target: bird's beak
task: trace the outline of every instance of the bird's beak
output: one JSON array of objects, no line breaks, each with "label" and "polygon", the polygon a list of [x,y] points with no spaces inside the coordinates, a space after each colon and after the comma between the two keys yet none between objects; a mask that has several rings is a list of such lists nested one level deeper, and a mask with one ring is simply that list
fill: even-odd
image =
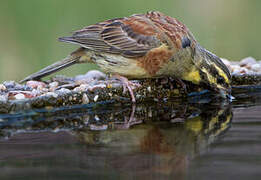
[{"label": "bird's beak", "polygon": [[235,99],[231,94],[231,89],[227,89],[223,88],[225,89],[221,88],[223,89],[219,89],[220,98],[221,97],[225,99],[229,99],[231,102],[234,98]]}]

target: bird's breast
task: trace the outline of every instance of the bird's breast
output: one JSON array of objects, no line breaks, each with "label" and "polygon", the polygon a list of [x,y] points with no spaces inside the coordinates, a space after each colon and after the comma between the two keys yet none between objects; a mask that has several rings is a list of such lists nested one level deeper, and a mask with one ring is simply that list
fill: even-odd
[{"label": "bird's breast", "polygon": [[143,68],[139,66],[137,60],[135,59],[124,57],[120,55],[111,54],[107,53],[104,53],[100,54],[96,54],[94,60],[95,58],[95,63],[100,67],[102,71],[107,72],[105,73],[117,74],[133,79],[149,78],[150,76],[148,72]]}]

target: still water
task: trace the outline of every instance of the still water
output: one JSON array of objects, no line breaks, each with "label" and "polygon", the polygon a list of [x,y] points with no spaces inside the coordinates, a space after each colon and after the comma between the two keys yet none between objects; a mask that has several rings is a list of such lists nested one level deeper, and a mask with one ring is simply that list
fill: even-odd
[{"label": "still water", "polygon": [[22,179],[26,180],[35,179],[141,179],[242,179],[261,179],[261,92],[260,87],[236,88],[233,95],[236,99],[231,104],[202,98],[197,99],[193,98],[185,101],[175,100],[163,103],[152,103],[137,105],[102,104],[94,107],[90,105],[68,107],[57,109],[45,109],[5,115],[0,115],[0,172],[0,179]]}]

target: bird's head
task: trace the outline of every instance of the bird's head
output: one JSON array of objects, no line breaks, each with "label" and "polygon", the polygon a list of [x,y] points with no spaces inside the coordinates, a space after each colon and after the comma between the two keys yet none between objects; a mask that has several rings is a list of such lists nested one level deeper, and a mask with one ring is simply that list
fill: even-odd
[{"label": "bird's head", "polygon": [[229,96],[231,92],[231,85],[230,87],[231,79],[231,75],[227,67],[218,56],[217,56],[203,48],[199,46],[198,46],[194,57],[194,61],[198,67],[199,68],[200,82],[201,83],[206,85],[211,90],[213,90],[219,93],[221,97],[225,97],[224,98]]}]

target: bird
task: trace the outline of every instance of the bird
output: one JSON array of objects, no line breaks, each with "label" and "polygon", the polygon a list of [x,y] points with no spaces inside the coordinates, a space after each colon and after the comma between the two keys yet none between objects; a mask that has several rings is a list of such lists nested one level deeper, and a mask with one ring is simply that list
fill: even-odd
[{"label": "bird", "polygon": [[27,77],[19,82],[25,82],[31,80],[39,80],[44,77],[69,66],[80,63],[96,63],[103,72],[110,74],[121,80],[125,89],[128,88],[133,102],[136,102],[132,88],[137,85],[128,80],[131,79],[138,79],[166,77],[173,77],[181,81],[188,81],[194,84],[201,85],[225,98],[231,93],[231,76],[229,70],[219,57],[202,47],[196,40],[193,35],[187,27],[177,19],[166,15],[158,11],[150,11],[143,14],[136,14],[126,17],[111,19],[88,26],[73,32],[72,36],[58,38],[59,41],[80,45],[79,48],[64,59],[53,64]]}]

